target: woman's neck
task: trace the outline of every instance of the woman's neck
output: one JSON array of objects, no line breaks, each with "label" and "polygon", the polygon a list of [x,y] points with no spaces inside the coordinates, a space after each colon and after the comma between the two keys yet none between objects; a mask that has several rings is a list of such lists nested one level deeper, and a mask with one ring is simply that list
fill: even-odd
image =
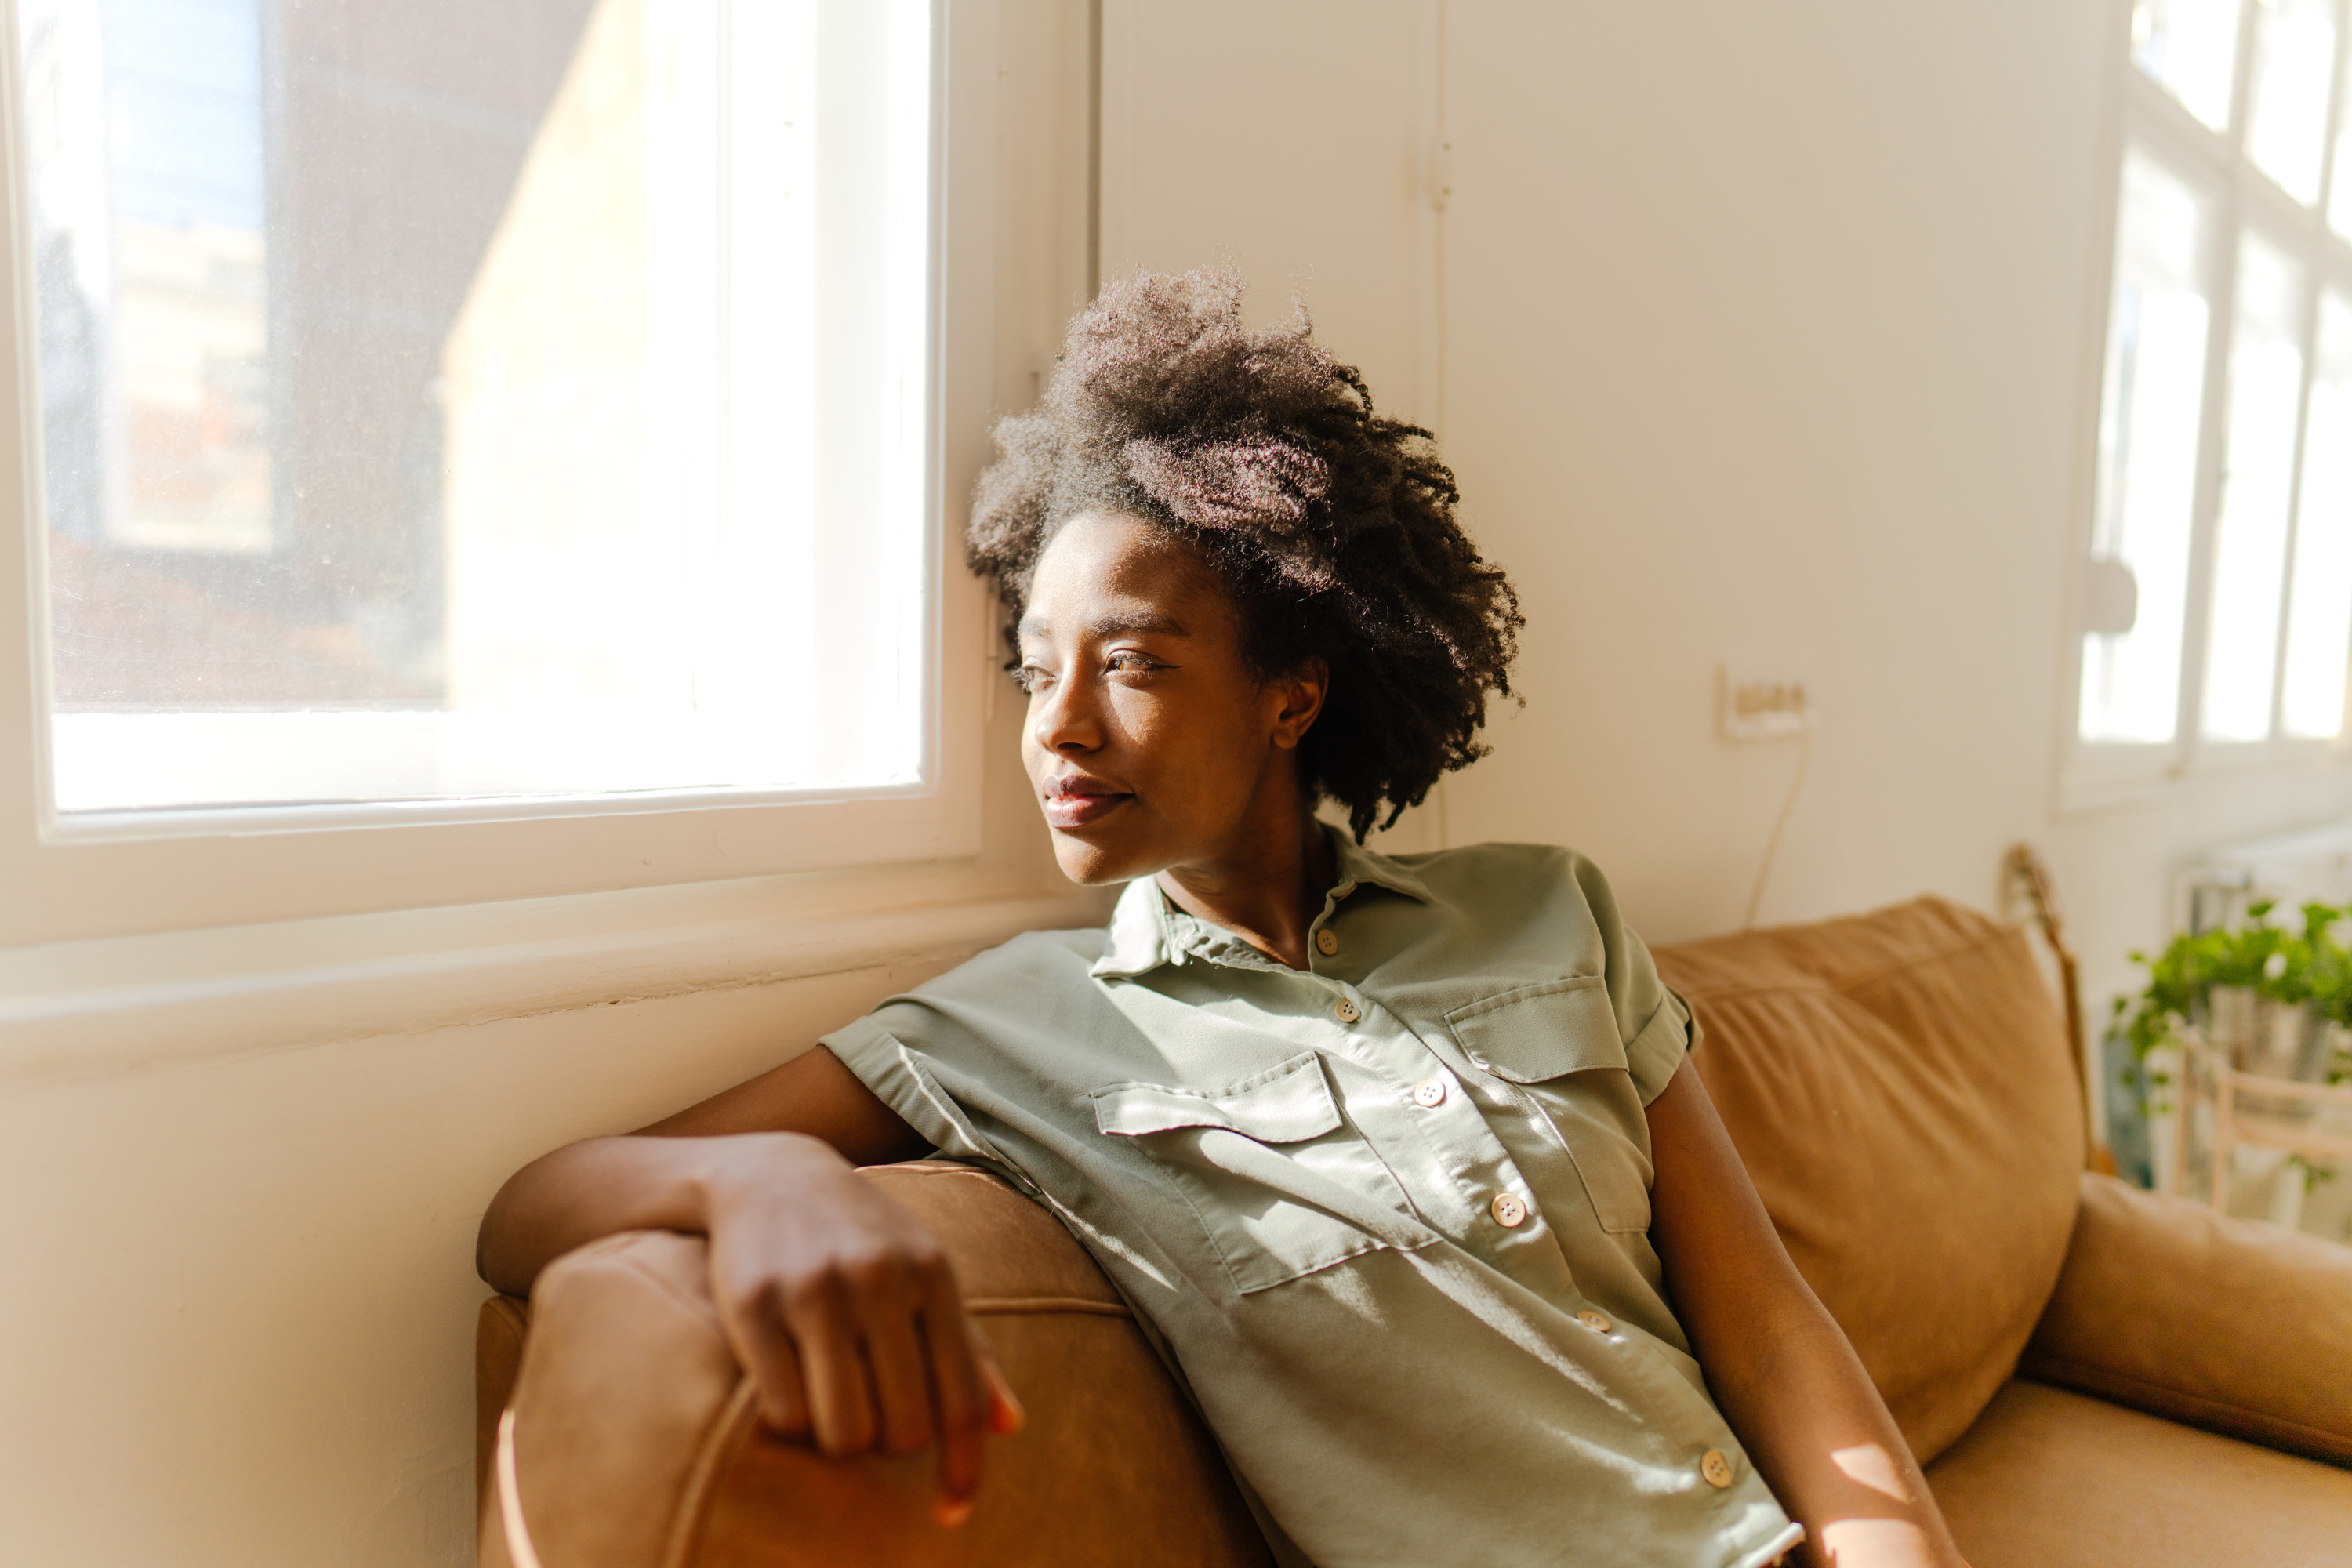
[{"label": "woman's neck", "polygon": [[1308,932],[1337,875],[1336,855],[1323,827],[1303,808],[1286,822],[1279,819],[1216,864],[1170,868],[1156,878],[1163,893],[1187,913],[1235,933],[1265,954],[1294,969],[1306,969],[1309,961]]}]

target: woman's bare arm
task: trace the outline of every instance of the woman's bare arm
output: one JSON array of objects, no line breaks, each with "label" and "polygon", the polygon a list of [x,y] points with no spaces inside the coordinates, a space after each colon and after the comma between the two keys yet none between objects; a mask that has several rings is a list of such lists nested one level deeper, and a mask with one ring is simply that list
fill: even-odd
[{"label": "woman's bare arm", "polygon": [[489,1205],[478,1236],[478,1269],[486,1281],[507,1293],[524,1296],[544,1265],[581,1245],[622,1231],[654,1227],[705,1233],[709,1184],[755,1154],[738,1140],[755,1139],[772,1150],[790,1143],[775,1135],[793,1135],[821,1146],[800,1153],[825,1163],[873,1164],[919,1155],[929,1144],[824,1047],[819,1046],[769,1071],[626,1136],[590,1139],[564,1146],[528,1164],[509,1178]]},{"label": "woman's bare arm", "polygon": [[1960,1560],[1916,1460],[1853,1349],[1791,1262],[1694,1068],[1686,1059],[1648,1110],[1654,1171],[1652,1232],[1677,1310],[1720,1409],[1783,1506],[1807,1530],[1812,1563],[1841,1568],[1953,1568]]},{"label": "woman's bare arm", "polygon": [[946,1255],[917,1222],[854,1174],[853,1166],[919,1155],[929,1144],[823,1047],[631,1135],[584,1140],[538,1159],[508,1180],[485,1214],[478,1241],[478,1267],[485,1280],[509,1293],[525,1294],[547,1263],[577,1247],[623,1230],[661,1228],[709,1236],[713,1299],[733,1350],[759,1389],[764,1419],[784,1434],[811,1436],[827,1454],[910,1453],[939,1444],[941,1520],[960,1521],[979,1479],[983,1432],[1014,1430],[1021,1418],[980,1336],[966,1318]]}]

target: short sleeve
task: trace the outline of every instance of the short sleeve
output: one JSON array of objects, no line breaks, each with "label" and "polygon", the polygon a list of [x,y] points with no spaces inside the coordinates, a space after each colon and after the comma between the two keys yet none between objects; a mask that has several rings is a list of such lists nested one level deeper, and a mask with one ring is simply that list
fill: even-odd
[{"label": "short sleeve", "polygon": [[907,1041],[923,1038],[928,1011],[920,1003],[898,998],[823,1037],[819,1042],[915,1131],[947,1157],[976,1160],[1002,1169],[1006,1163],[963,1110],[942,1089],[919,1051]]},{"label": "short sleeve", "polygon": [[1047,1149],[1074,1130],[1092,1132],[1092,1111],[1072,1075],[1098,1075],[1086,1047],[1117,1026],[1120,1016],[1087,974],[1103,944],[1099,931],[1025,933],[932,978],[824,1036],[820,1043],[945,1158],[979,1163],[1035,1196],[1037,1168]]},{"label": "short sleeve", "polygon": [[1642,1103],[1645,1106],[1662,1093],[1699,1036],[1688,1005],[1659,978],[1646,944],[1622,920],[1605,878],[1589,860],[1575,857],[1574,874],[1602,943],[1604,980],[1626,1053],[1627,1064]]},{"label": "short sleeve", "polygon": [[1664,1089],[1685,1057],[1697,1043],[1698,1026],[1685,1002],[1678,994],[1660,983],[1658,1004],[1645,1023],[1626,1046],[1627,1062],[1643,1104],[1646,1106]]}]

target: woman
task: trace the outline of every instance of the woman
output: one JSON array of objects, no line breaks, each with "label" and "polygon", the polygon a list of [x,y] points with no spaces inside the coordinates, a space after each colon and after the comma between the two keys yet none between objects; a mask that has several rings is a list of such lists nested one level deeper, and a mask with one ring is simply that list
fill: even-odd
[{"label": "woman", "polygon": [[[1059,1216],[1118,1285],[1196,1397],[1286,1563],[1766,1564],[1807,1537],[1822,1563],[1949,1565],[1958,1561],[1916,1466],[1850,1347],[1790,1263],[1686,1057],[1695,1029],[1589,862],[1556,848],[1495,845],[1391,860],[1360,847],[1364,835],[1475,757],[1487,693],[1507,695],[1517,600],[1454,521],[1454,485],[1423,431],[1374,416],[1363,382],[1296,328],[1248,332],[1229,274],[1133,278],[1081,315],[1040,412],[999,425],[1003,457],[982,480],[969,547],[1007,603],[1028,711],[1023,754],[1063,870],[1083,885],[1128,884],[1108,930],[1024,935],[835,1034],[787,1064],[632,1136],[577,1142],[519,1172],[485,1215],[478,1255],[486,1279],[520,1293],[553,1257],[612,1231],[658,1226],[709,1235],[714,1299],[770,1424],[839,1455],[939,1448],[941,1521],[969,1514],[986,1434],[1020,1421],[934,1241],[850,1171],[937,1150],[996,1169]],[[1324,801],[1345,809],[1349,833],[1316,820]]]}]

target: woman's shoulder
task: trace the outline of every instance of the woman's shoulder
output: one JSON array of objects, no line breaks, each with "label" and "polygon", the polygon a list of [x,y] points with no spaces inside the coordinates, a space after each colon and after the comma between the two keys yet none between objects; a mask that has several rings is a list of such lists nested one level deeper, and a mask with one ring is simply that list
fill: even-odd
[{"label": "woman's shoulder", "polygon": [[973,955],[962,963],[914,988],[917,994],[932,995],[966,991],[999,995],[1040,988],[1055,989],[1086,984],[1106,947],[1107,930],[1099,927],[1024,931]]},{"label": "woman's shoulder", "polygon": [[1559,845],[1517,842],[1488,842],[1392,857],[1390,862],[1412,874],[1436,890],[1458,887],[1467,890],[1496,885],[1551,889],[1564,884],[1606,888],[1606,880],[1593,862],[1580,852]]},{"label": "woman's shoulder", "polygon": [[1618,942],[1622,927],[1616,899],[1605,876],[1589,857],[1563,846],[1536,843],[1491,842],[1396,857],[1390,864],[1424,889],[1432,903],[1450,910],[1457,919],[1476,931],[1545,929],[1564,936],[1593,936],[1605,945]]},{"label": "woman's shoulder", "polygon": [[1014,1061],[1050,1062],[1063,1041],[1101,1035],[1106,1026],[1099,989],[1091,977],[1093,965],[1103,951],[1105,932],[1098,929],[1025,931],[884,999],[869,1013],[826,1037],[824,1041],[872,1086],[878,1069],[860,1065],[877,1049],[887,1058],[909,1049],[939,1065],[952,1064],[984,1075]]}]

